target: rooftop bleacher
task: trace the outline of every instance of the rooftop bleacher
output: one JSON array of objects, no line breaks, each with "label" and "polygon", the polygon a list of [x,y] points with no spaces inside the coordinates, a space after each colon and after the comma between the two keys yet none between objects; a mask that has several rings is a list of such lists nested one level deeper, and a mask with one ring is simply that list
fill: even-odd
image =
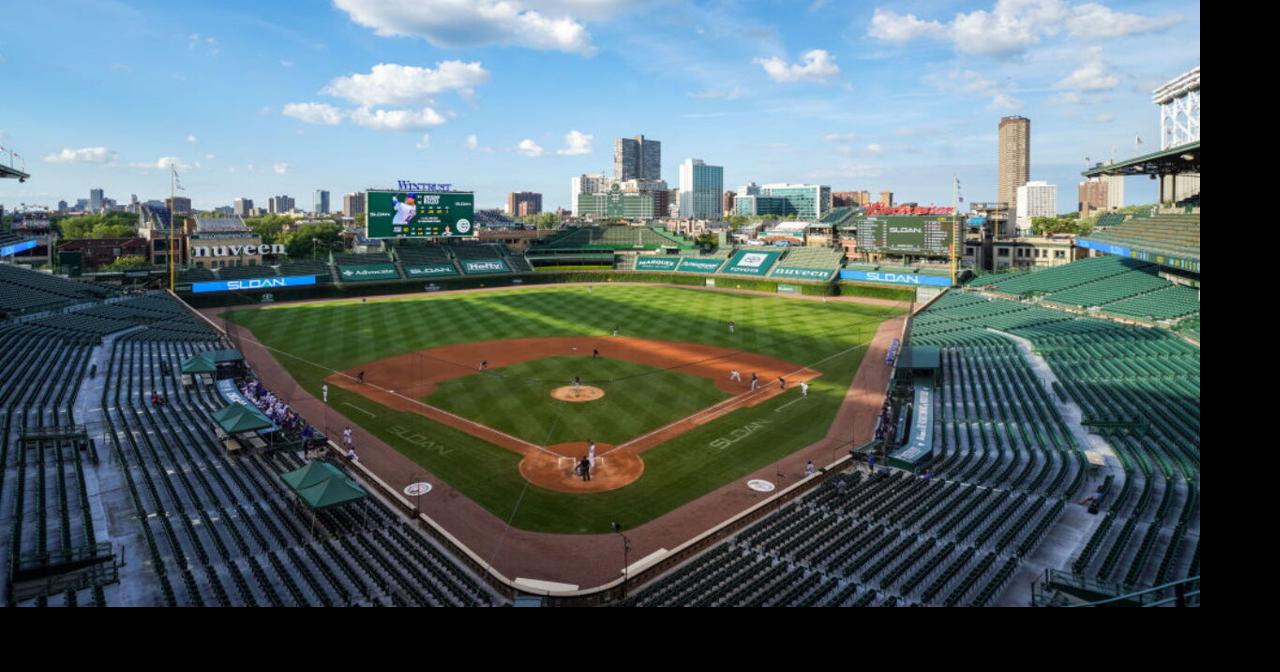
[{"label": "rooftop bleacher", "polygon": [[1084,238],[1141,250],[1200,259],[1200,214],[1161,214],[1148,217],[1135,217],[1105,229],[1100,226]]},{"label": "rooftop bleacher", "polygon": [[542,242],[538,247],[557,248],[572,248],[651,249],[663,247],[691,247],[692,243],[671,235],[664,231],[644,226],[604,226],[600,227],[584,227],[571,230]]}]

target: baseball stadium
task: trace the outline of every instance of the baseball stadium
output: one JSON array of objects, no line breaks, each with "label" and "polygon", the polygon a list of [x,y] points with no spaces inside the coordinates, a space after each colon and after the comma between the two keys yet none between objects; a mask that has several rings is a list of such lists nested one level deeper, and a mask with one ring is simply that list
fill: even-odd
[{"label": "baseball stadium", "polygon": [[[369,191],[368,238],[387,241],[378,251],[339,250],[256,265],[206,266],[176,263],[151,285],[53,274],[11,262],[38,242],[17,228],[0,238],[0,513],[0,597],[7,606],[1035,606],[1199,606],[1200,523],[1199,140],[1089,169],[1085,176],[1147,176],[1161,181],[1161,206],[1104,215],[1092,232],[1069,240],[1071,258],[1052,266],[989,273],[958,258],[970,226],[953,215],[892,215],[892,227],[861,207],[836,208],[806,229],[858,241],[858,246],[699,245],[685,235],[651,225],[567,225],[522,246],[481,238],[470,193]],[[236,221],[196,218],[192,227],[211,241],[238,231]],[[177,214],[153,207],[147,215],[172,238]],[[1180,198],[1176,180],[1195,174],[1195,195]]]}]

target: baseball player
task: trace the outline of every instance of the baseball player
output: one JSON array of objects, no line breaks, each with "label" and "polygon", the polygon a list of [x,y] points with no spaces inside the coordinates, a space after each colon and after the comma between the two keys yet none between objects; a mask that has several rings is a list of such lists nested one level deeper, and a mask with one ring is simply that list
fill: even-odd
[{"label": "baseball player", "polygon": [[785,380],[781,375],[778,379],[779,383],[779,389],[784,391],[785,387]]},{"label": "baseball player", "polygon": [[322,385],[322,394],[323,402],[327,404],[328,399],[329,387],[327,383]]},{"label": "baseball player", "polygon": [[759,382],[757,373],[753,372],[751,375],[751,391],[756,391],[758,388]]},{"label": "baseball player", "polygon": [[579,393],[581,388],[581,381],[579,376],[575,376],[573,382],[574,389],[576,397]]},{"label": "baseball player", "polygon": [[728,324],[728,330],[730,334],[735,333],[736,325],[737,324],[733,321],[729,321]]},{"label": "baseball player", "polygon": [[351,427],[347,426],[343,431],[343,442],[345,447],[351,448],[353,444],[353,435]]},{"label": "baseball player", "polygon": [[594,466],[596,458],[596,445],[594,441],[589,441],[588,453],[587,458],[591,469],[594,469]]},{"label": "baseball player", "polygon": [[488,366],[488,364],[487,360],[482,360],[482,361],[479,366],[479,371],[483,371],[487,370]]},{"label": "baseball player", "polygon": [[620,331],[620,325],[615,325],[612,335],[615,336],[615,337],[619,335]]},{"label": "baseball player", "polygon": [[807,397],[809,388],[809,384],[806,382],[802,382],[800,385],[802,398]]},{"label": "baseball player", "polygon": [[731,382],[737,382],[742,383],[740,372],[736,369],[732,369],[730,373],[730,378]]}]

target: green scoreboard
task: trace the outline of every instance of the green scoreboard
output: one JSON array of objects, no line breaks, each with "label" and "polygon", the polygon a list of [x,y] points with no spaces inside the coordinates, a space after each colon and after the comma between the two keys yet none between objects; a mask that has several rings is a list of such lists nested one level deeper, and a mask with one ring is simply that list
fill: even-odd
[{"label": "green scoreboard", "polygon": [[953,236],[953,222],[949,219],[932,218],[917,216],[875,216],[854,220],[857,226],[857,244],[860,251],[892,253],[938,257],[950,255]]},{"label": "green scoreboard", "polygon": [[474,193],[467,192],[367,191],[366,196],[366,236],[372,239],[403,238],[470,237],[475,236],[474,211]]}]

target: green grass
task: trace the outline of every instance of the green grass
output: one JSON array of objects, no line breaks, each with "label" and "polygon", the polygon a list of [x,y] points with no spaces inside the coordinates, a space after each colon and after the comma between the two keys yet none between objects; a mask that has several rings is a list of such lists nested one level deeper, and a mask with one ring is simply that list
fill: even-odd
[{"label": "green grass", "polygon": [[[432,405],[539,445],[592,440],[617,446],[712,405],[731,396],[719,390],[712,381],[692,375],[607,358],[575,357],[551,357],[447,381],[423,401]],[[567,385],[577,375],[584,383],[605,390],[604,398],[585,404],[552,399],[551,390]]]},{"label": "green grass", "polygon": [[[585,495],[550,492],[527,484],[518,473],[519,455],[415,414],[394,412],[353,393],[331,387],[331,405],[499,517],[525,530],[564,533],[605,533],[615,519],[625,527],[637,526],[764,466],[782,460],[826,434],[865,349],[880,322],[902,311],[893,308],[675,288],[616,285],[592,288],[570,286],[379,300],[363,304],[359,300],[270,307],[232,312],[228,318],[251,329],[259,340],[276,349],[275,355],[301,385],[316,395],[325,375],[397,354],[454,343],[525,337],[608,334],[617,323],[625,336],[700,343],[761,353],[822,371],[803,402],[795,389],[754,408],[740,409],[644,453],[645,475],[637,482],[613,492]],[[670,399],[651,398],[639,408],[665,403]],[[735,335],[726,332],[729,319],[738,323]],[[374,414],[375,418],[352,410],[348,404]],[[721,441],[743,436],[728,446]]]}]

